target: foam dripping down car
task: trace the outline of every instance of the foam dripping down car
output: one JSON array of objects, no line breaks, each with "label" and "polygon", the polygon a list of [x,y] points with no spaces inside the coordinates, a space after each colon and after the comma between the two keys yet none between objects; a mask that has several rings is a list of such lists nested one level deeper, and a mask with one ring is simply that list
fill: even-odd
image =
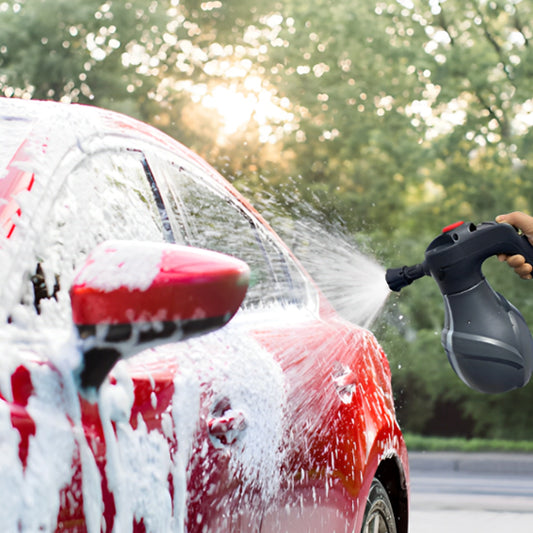
[{"label": "foam dripping down car", "polygon": [[205,161],[161,132],[122,115],[91,107],[1,98],[0,103],[0,293],[0,447],[0,521],[5,531],[265,532],[407,532],[408,492],[407,452],[395,417],[387,358],[371,333],[340,318],[284,243],[249,203]]}]

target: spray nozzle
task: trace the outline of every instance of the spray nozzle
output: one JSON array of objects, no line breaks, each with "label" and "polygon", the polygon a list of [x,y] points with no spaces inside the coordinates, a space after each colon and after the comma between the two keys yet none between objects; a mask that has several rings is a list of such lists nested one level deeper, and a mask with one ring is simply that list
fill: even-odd
[{"label": "spray nozzle", "polygon": [[391,268],[386,271],[386,280],[389,287],[392,291],[398,292],[404,287],[408,286],[415,280],[427,275],[425,263],[422,263],[411,266],[405,266],[397,268]]}]

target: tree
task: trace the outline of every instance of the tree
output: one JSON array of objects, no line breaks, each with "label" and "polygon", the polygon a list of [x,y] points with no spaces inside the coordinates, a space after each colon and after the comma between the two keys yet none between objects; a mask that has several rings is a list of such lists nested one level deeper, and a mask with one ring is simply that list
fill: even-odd
[{"label": "tree", "polygon": [[[0,90],[1,94],[87,103],[124,111],[156,125],[202,154],[260,207],[274,224],[294,234],[295,224],[285,220],[313,216],[316,222],[343,229],[388,266],[421,262],[426,245],[449,223],[461,219],[479,222],[511,209],[532,210],[533,188],[529,152],[533,143],[532,6],[521,0],[386,0],[359,2],[320,0],[162,1],[20,0],[0,3]],[[517,398],[533,401],[533,387],[485,402],[463,385],[449,367],[439,341],[443,313],[440,293],[432,281],[425,278],[392,299],[374,330],[389,352],[402,423],[407,430],[436,431],[431,421],[446,405],[475,425],[473,433],[488,435],[522,431],[523,417],[509,415]],[[488,262],[485,269],[490,282],[523,312],[532,325],[533,313],[524,285],[499,264]]]},{"label": "tree", "polygon": [[4,95],[96,104],[122,110],[145,120],[151,112],[149,96],[157,84],[155,75],[163,49],[163,36],[167,19],[165,2],[105,2],[90,0],[79,2],[68,0],[22,0],[13,2],[4,2],[0,8],[0,34],[2,38],[0,49],[0,90]]}]

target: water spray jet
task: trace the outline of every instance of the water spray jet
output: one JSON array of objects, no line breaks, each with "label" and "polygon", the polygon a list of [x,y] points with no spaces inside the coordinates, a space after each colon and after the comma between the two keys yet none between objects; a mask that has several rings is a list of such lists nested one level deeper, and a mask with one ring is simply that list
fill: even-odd
[{"label": "water spray jet", "polygon": [[446,227],[427,247],[424,261],[416,265],[390,269],[386,272],[386,282],[391,290],[398,291],[425,276],[431,276],[437,283],[444,299],[445,315],[441,341],[452,368],[463,382],[471,388],[484,393],[500,393],[525,386],[530,379],[533,368],[533,338],[521,313],[500,294],[494,291],[482,273],[482,264],[488,257],[499,254],[513,255],[522,254],[528,263],[533,264],[533,249],[526,236],[518,234],[514,227],[504,223],[486,222],[478,224],[459,222]]}]

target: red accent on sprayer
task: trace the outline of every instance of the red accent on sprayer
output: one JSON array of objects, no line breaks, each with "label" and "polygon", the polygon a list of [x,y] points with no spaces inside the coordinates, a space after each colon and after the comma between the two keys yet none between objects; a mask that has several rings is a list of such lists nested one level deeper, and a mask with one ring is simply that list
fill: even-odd
[{"label": "red accent on sprayer", "polygon": [[453,230],[458,227],[464,223],[464,221],[458,221],[447,226],[442,229],[442,233],[446,233]]}]

